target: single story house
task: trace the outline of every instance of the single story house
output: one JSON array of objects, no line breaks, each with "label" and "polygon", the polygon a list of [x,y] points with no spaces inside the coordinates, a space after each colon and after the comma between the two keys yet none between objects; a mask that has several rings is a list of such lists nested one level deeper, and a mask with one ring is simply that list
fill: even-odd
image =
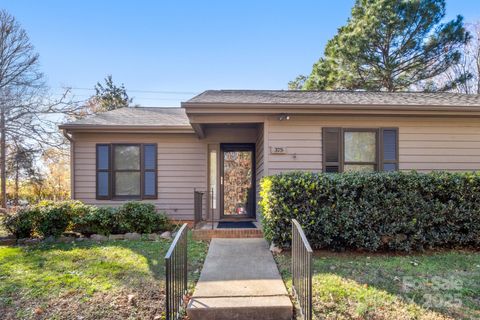
[{"label": "single story house", "polygon": [[218,220],[227,219],[258,219],[257,205],[259,198],[259,181],[264,176],[295,170],[338,172],[357,170],[379,171],[414,170],[425,172],[436,170],[460,171],[480,170],[480,95],[468,95],[445,93],[380,92],[243,90],[213,90],[206,91],[183,103],[181,108],[122,108],[59,126],[71,142],[72,198],[95,205],[118,205],[127,200],[138,200],[154,203],[158,209],[166,212],[172,219],[189,221],[193,220],[194,190],[204,192],[205,218]]}]

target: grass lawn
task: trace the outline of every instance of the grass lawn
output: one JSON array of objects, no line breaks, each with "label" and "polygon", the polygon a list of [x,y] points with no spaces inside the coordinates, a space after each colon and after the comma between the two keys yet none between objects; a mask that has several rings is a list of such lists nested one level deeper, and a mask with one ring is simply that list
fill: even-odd
[{"label": "grass lawn", "polygon": [[[0,314],[2,319],[163,319],[165,286],[164,277],[164,256],[171,242],[165,240],[160,242],[136,241],[112,241],[101,243],[89,242],[81,242],[70,244],[45,244],[29,247],[0,247]],[[207,251],[207,243],[189,241],[189,269],[192,289],[198,277]]]},{"label": "grass lawn", "polygon": [[[395,255],[316,252],[314,259],[313,295],[314,315],[320,319],[480,319],[480,252],[451,251],[414,255]],[[289,290],[291,289],[290,254],[285,253],[274,256]]]}]

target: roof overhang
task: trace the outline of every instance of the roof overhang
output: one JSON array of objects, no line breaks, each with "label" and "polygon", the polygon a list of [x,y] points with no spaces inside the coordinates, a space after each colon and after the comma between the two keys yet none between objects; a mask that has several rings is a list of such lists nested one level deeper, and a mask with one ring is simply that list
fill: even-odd
[{"label": "roof overhang", "polygon": [[87,124],[76,125],[64,124],[59,126],[59,128],[67,132],[94,132],[117,133],[194,133],[192,126],[162,126],[140,125],[109,125]]},{"label": "roof overhang", "polygon": [[259,104],[219,103],[204,103],[185,102],[181,104],[190,119],[192,115],[209,115],[232,114],[269,115],[281,113],[296,114],[312,114],[335,115],[368,115],[372,116],[376,115],[383,116],[421,116],[442,117],[457,116],[480,117],[480,107],[474,107],[451,106],[433,105],[367,105],[362,104],[342,105],[334,105],[330,104],[326,105],[310,104],[271,104],[265,103]]}]

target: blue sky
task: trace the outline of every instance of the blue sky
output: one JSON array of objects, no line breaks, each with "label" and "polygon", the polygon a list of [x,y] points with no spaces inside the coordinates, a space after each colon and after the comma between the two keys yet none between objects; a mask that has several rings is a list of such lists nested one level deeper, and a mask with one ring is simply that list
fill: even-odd
[{"label": "blue sky", "polygon": [[[61,87],[91,88],[108,74],[112,74],[115,82],[124,84],[136,103],[147,106],[178,106],[180,102],[206,89],[286,89],[288,81],[300,74],[308,74],[312,65],[322,53],[325,44],[336,32],[337,28],[345,23],[354,0],[278,1],[206,1],[52,1],[2,0],[0,7],[12,13],[27,31],[41,59],[41,66],[53,91],[59,93]],[[464,15],[466,22],[480,21],[480,0],[447,0],[447,17],[452,18],[458,14]],[[92,94],[92,90],[74,89],[77,98],[83,99]],[[153,93],[147,91],[175,92],[175,94]]]}]

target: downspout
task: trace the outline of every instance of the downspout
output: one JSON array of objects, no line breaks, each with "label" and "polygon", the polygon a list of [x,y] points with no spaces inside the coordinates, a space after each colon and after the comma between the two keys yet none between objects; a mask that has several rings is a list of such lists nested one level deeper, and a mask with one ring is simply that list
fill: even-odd
[{"label": "downspout", "polygon": [[71,199],[75,200],[75,174],[74,176],[75,168],[75,161],[74,156],[75,142],[72,135],[68,133],[66,129],[63,129],[62,132],[64,136],[70,143],[70,176],[71,182],[70,180],[71,195]]}]

